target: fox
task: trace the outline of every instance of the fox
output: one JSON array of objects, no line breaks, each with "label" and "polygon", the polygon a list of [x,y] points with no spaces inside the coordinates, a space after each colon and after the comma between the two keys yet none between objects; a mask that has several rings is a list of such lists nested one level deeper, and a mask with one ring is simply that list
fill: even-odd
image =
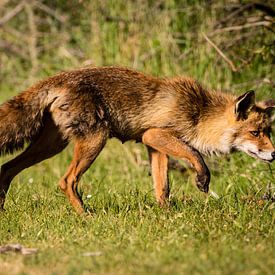
[{"label": "fox", "polygon": [[214,154],[227,154],[237,150],[266,162],[272,162],[275,158],[275,149],[270,137],[271,126],[270,111],[275,105],[275,99],[255,103],[255,91],[250,90],[239,96],[228,93],[207,89],[194,79],[186,76],[168,78],[154,77],[129,68],[111,66],[82,68],[59,73],[39,82],[0,105],[0,154],[6,154],[23,149],[27,143],[25,151],[1,166],[0,177],[0,208],[4,210],[5,199],[13,178],[23,170],[55,155],[64,150],[71,141],[74,145],[73,157],[65,175],[59,180],[59,186],[76,212],[80,214],[84,212],[84,204],[77,187],[82,175],[87,171],[104,147],[109,138],[118,138],[122,143],[132,140],[144,144],[148,151],[156,199],[161,207],[169,201],[168,157],[184,160],[190,164],[196,175],[196,185],[203,193],[209,193],[210,173],[203,156]]}]

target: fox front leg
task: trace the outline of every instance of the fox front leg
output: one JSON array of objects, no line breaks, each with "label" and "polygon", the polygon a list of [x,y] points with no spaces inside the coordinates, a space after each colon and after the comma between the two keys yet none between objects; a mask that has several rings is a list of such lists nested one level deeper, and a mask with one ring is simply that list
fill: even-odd
[{"label": "fox front leg", "polygon": [[176,158],[179,158],[188,161],[196,171],[197,174],[196,179],[196,184],[200,191],[207,193],[209,189],[210,173],[208,168],[205,163],[200,153],[190,146],[180,140],[174,136],[172,132],[166,129],[157,128],[153,128],[148,130],[143,134],[142,141],[146,145],[151,147],[163,154],[170,155]]},{"label": "fox front leg", "polygon": [[156,199],[160,206],[164,206],[169,197],[169,188],[168,167],[168,156],[156,150],[151,147],[147,146],[149,157],[151,169],[151,173],[153,180],[155,192]]}]

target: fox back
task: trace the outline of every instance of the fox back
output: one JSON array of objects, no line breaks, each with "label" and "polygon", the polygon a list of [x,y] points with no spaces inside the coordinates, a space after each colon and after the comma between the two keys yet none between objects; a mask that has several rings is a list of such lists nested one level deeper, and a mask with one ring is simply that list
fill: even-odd
[{"label": "fox back", "polygon": [[252,90],[238,97],[225,93],[208,90],[192,78],[180,77],[170,79],[153,77],[130,69],[114,67],[104,67],[102,68],[87,68],[58,74],[40,82],[0,106],[0,153],[11,152],[23,148],[24,143],[29,143],[29,147],[21,155],[2,166],[0,174],[0,208],[3,208],[5,197],[12,179],[22,170],[62,151],[72,139],[75,144],[74,158],[66,174],[61,178],[59,185],[77,211],[83,213],[83,203],[77,191],[77,185],[81,176],[90,166],[103,148],[108,138],[116,137],[123,142],[130,140],[144,143],[148,149],[157,201],[162,205],[169,196],[169,188],[167,175],[168,156],[184,159],[191,164],[197,174],[196,181],[198,188],[204,192],[209,192],[210,173],[201,155],[228,153],[234,150],[240,150],[255,158],[270,162],[275,159],[275,149],[270,139],[270,117],[269,112],[274,106],[275,100],[255,103],[255,94]]}]

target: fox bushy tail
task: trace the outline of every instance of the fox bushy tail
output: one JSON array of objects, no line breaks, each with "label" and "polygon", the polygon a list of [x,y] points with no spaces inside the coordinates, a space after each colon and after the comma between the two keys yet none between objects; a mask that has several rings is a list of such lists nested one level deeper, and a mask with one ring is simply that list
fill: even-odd
[{"label": "fox bushy tail", "polygon": [[43,115],[45,110],[47,106],[46,102],[47,92],[45,91],[38,90],[37,87],[34,87],[18,95],[6,102],[0,105],[0,155],[2,154],[11,153],[24,147],[24,144],[30,142],[38,134],[41,127],[43,123]]}]

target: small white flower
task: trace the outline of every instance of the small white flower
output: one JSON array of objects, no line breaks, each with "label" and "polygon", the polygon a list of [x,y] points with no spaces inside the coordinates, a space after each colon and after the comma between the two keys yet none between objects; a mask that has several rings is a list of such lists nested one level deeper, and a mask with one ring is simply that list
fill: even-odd
[{"label": "small white flower", "polygon": [[33,181],[33,178],[29,178],[28,182],[29,180],[29,183],[33,183],[34,179]]},{"label": "small white flower", "polygon": [[89,194],[85,197],[88,199],[89,199],[93,196],[90,194]]}]

